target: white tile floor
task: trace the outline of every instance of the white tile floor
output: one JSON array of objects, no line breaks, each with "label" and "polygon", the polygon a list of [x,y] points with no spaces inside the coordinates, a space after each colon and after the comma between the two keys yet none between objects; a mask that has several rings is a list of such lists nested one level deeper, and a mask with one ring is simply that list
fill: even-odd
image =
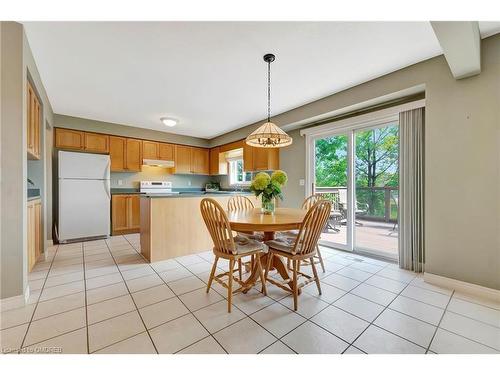
[{"label": "white tile floor", "polygon": [[[56,246],[50,249],[47,261],[39,263],[29,276],[31,295],[28,305],[22,308],[1,312],[0,338],[3,352],[28,353],[339,353],[500,353],[500,304],[430,285],[413,273],[400,270],[396,265],[327,248],[322,249],[327,271],[321,275],[323,294],[318,295],[315,285],[308,285],[299,298],[298,312],[292,311],[293,301],[289,294],[270,285],[268,297],[261,295],[258,285],[248,293],[235,295],[233,299],[233,313],[227,314],[226,291],[216,284],[208,295],[205,288],[213,257],[210,251],[148,265],[140,255],[138,235],[126,235],[98,241]],[[221,270],[228,266],[221,262]]]}]

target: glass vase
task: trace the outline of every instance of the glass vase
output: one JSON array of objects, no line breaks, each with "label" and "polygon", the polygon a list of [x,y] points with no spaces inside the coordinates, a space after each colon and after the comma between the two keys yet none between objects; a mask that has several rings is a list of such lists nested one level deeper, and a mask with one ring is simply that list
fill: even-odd
[{"label": "glass vase", "polygon": [[275,210],[275,199],[274,197],[270,197],[263,195],[262,196],[262,204],[261,211],[263,214],[270,215],[274,214]]}]

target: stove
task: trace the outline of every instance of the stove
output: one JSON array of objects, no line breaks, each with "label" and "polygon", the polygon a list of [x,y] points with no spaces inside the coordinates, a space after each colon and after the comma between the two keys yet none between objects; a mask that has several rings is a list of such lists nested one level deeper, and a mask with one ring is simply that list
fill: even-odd
[{"label": "stove", "polygon": [[168,181],[140,181],[140,191],[141,193],[150,194],[178,194],[178,192],[173,192],[172,189],[172,182]]}]

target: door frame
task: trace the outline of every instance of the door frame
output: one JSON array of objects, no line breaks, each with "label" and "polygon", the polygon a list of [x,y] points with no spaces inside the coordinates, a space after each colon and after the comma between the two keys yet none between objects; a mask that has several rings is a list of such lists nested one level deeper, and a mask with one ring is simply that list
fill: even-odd
[{"label": "door frame", "polygon": [[399,114],[400,112],[425,106],[425,99],[422,99],[358,116],[331,122],[321,125],[304,129],[300,131],[300,135],[305,137],[306,152],[305,169],[305,197],[310,196],[313,192],[313,184],[315,181],[315,142],[318,139],[340,135],[346,135],[348,139],[347,193],[347,204],[348,208],[347,227],[347,245],[335,244],[335,247],[344,250],[360,253],[368,253],[380,257],[385,257],[381,254],[378,254],[376,250],[360,248],[355,248],[353,226],[348,223],[354,223],[355,217],[355,213],[353,209],[353,204],[355,197],[355,181],[352,171],[355,171],[355,137],[354,132],[358,130],[374,128],[393,122],[399,122]]}]

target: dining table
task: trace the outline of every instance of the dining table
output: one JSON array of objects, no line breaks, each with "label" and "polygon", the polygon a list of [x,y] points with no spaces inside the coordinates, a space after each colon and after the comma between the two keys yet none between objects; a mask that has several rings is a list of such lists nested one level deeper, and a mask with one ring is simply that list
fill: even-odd
[{"label": "dining table", "polygon": [[[275,239],[275,233],[290,230],[299,229],[302,222],[307,212],[306,210],[293,208],[276,208],[273,214],[266,214],[262,212],[260,208],[243,210],[236,210],[227,212],[228,220],[233,231],[240,232],[264,232],[264,242]],[[289,286],[293,289],[293,284],[286,265],[281,256],[273,256],[270,270],[275,269]],[[245,293],[259,280],[259,273],[255,263],[249,277],[243,283],[242,291]],[[264,268],[267,265],[268,255],[265,253],[261,255],[261,261]]]}]

